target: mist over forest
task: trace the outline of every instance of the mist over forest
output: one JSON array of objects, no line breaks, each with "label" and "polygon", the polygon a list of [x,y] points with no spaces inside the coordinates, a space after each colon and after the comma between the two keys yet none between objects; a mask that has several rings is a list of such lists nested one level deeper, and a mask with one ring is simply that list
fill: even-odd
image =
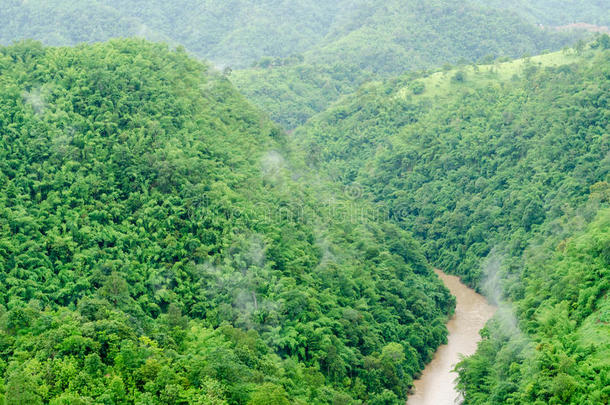
[{"label": "mist over forest", "polygon": [[446,381],[451,394],[466,404],[609,404],[610,393],[610,5],[601,0],[464,1],[450,0],[258,0],[132,0],[0,0],[0,405],[44,404],[381,405],[416,404],[414,382],[426,376],[439,347],[451,342],[447,325],[461,305],[434,270],[458,276],[465,286],[484,296],[498,310],[479,333],[476,351],[452,365],[458,380]]}]

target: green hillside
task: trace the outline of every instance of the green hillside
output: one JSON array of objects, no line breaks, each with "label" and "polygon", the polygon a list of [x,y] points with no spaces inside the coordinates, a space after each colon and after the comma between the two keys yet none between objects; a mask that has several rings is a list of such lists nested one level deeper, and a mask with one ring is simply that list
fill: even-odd
[{"label": "green hillside", "polygon": [[311,173],[290,151],[283,133],[239,95],[222,75],[189,58],[184,51],[132,40],[66,48],[46,48],[37,43],[22,43],[0,49],[0,395],[6,404],[230,404],[401,403],[412,380],[447,336],[444,323],[454,301],[428,266],[419,247],[407,232],[378,218],[366,202]]},{"label": "green hillside", "polygon": [[389,2],[353,0],[330,2],[318,0],[281,1],[273,0],[233,0],[229,1],[209,0],[148,1],[88,0],[73,2],[62,0],[5,0],[0,18],[0,43],[32,38],[53,45],[71,45],[86,41],[103,41],[113,37],[141,36],[154,40],[168,41],[184,45],[188,50],[221,66],[246,67],[264,57],[281,58],[308,52],[311,62],[343,62],[377,71],[399,71],[407,59],[411,68],[421,68],[442,59],[441,63],[465,57],[470,59],[490,53],[517,56],[549,47],[556,41],[550,33],[545,33],[524,22],[515,14],[495,11],[486,7],[467,5],[453,0],[419,1],[407,3],[394,0]]},{"label": "green hillside", "polygon": [[319,115],[294,133],[294,138],[311,166],[346,184],[356,184],[373,197],[388,216],[419,238],[431,263],[454,273],[507,308],[488,328],[478,354],[460,364],[460,388],[465,391],[466,404],[546,403],[553,404],[604,404],[609,402],[607,353],[610,347],[606,316],[608,301],[608,206],[610,202],[610,119],[607,96],[610,92],[610,37],[604,36],[589,45],[557,53],[502,64],[475,66],[431,74],[410,74],[382,83],[372,83]]},{"label": "green hillside", "polygon": [[564,53],[552,54],[524,61],[472,68],[429,75],[409,75],[381,84],[371,84],[317,117],[294,134],[310,161],[347,185],[354,181],[367,187],[379,202],[422,239],[433,262],[441,267],[454,269],[475,286],[480,278],[476,265],[498,242],[519,238],[513,241],[517,250],[537,225],[560,214],[564,203],[585,201],[589,186],[607,179],[608,125],[604,98],[607,88],[607,51],[600,51],[598,47],[581,56]]},{"label": "green hillside", "polygon": [[269,58],[262,60],[252,69],[234,72],[232,79],[241,92],[271,114],[272,118],[287,128],[295,128],[316,113],[324,110],[343,95],[349,94],[366,81],[377,78],[381,79],[404,72],[436,68],[448,63],[471,62],[485,58],[493,60],[499,57],[520,57],[527,54],[537,54],[548,49],[557,50],[579,37],[579,33],[563,33],[543,31],[510,12],[451,1],[424,1],[408,2],[394,0],[368,3],[344,21],[337,23],[323,41],[303,54],[302,58],[275,59]]},{"label": "green hillside", "polygon": [[3,12],[0,16],[0,43],[9,43],[14,40],[34,38],[50,45],[72,45],[86,41],[103,41],[109,38],[139,36],[152,40],[182,44],[190,51],[219,65],[246,66],[264,56],[286,56],[303,51],[316,44],[323,38],[335,15],[349,1],[329,2],[309,0],[293,1],[253,0],[179,0],[170,2],[157,0],[135,0],[127,2],[116,0],[84,0],[77,2],[62,0],[5,0],[3,6]]},{"label": "green hillside", "polygon": [[603,26],[610,26],[610,9],[605,0],[536,0],[532,1],[522,0],[514,0],[509,2],[498,0],[473,0],[477,3],[490,7],[509,10],[519,14],[534,23],[555,26],[562,26],[573,23],[581,22]]},{"label": "green hillside", "polygon": [[211,61],[219,68],[231,67],[234,71],[232,79],[241,92],[270,114],[273,119],[290,130],[326,108],[343,95],[351,93],[368,80],[414,70],[437,68],[447,63],[472,62],[483,58],[520,57],[526,54],[537,54],[544,50],[557,50],[581,37],[583,33],[542,30],[517,12],[504,10],[500,5],[491,6],[453,0],[382,1],[344,0],[333,2],[314,0],[287,1],[215,0],[144,1],[90,0],[71,2],[64,0],[6,0],[0,18],[0,43],[9,44],[15,40],[32,38],[51,45],[72,45],[83,42],[105,41],[111,38],[139,36],[151,40],[183,45],[189,52]]},{"label": "green hillside", "polygon": [[585,22],[591,32],[610,26],[610,9],[604,0],[467,1],[449,0],[224,0],[3,0],[0,6],[0,405],[51,404],[402,405],[413,382],[447,338],[446,325],[456,302],[432,270],[433,266],[458,276],[498,305],[499,312],[482,331],[477,353],[456,365],[464,405],[543,404],[608,405],[610,396],[610,36],[571,28]]},{"label": "green hillside", "polygon": [[[523,270],[525,290],[523,297],[515,303],[519,317],[521,330],[512,325],[511,314],[505,314],[492,322],[482,334],[488,337],[479,346],[477,354],[459,364],[460,378],[459,388],[466,394],[465,404],[607,404],[610,400],[610,301],[608,294],[610,275],[610,209],[599,210],[595,220],[583,230],[583,225],[590,219],[572,212],[551,224],[551,228],[561,227],[565,232],[555,236],[546,236],[545,240],[529,248]],[[605,189],[598,188],[592,194],[592,203],[596,205],[602,197],[607,204],[610,200],[610,192],[606,185]]]}]

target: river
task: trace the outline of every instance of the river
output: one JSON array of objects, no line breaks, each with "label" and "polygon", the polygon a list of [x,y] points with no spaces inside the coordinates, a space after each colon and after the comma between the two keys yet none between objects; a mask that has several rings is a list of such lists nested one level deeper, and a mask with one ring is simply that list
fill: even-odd
[{"label": "river", "polygon": [[468,356],[474,354],[480,338],[479,332],[496,311],[495,307],[489,304],[485,298],[463,284],[458,277],[448,275],[437,269],[436,272],[447,287],[456,298],[456,309],[454,315],[447,324],[448,332],[448,344],[439,347],[433,359],[424,370],[420,378],[414,382],[414,392],[408,397],[407,405],[451,405],[461,402],[458,393],[455,388],[455,381],[458,374],[451,371],[460,359],[461,355]]}]

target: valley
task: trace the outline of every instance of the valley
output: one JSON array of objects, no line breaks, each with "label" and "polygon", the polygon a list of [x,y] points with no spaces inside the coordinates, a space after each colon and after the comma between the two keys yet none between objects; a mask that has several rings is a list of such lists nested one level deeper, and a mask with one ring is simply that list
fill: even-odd
[{"label": "valley", "polygon": [[597,0],[512,2],[453,1],[181,0],[172,2],[97,0],[4,0],[0,13],[0,405],[45,404],[369,405],[452,404],[457,397],[463,405],[544,404],[604,405],[610,403],[610,36],[591,28],[608,26],[608,5]]},{"label": "valley", "polygon": [[495,307],[487,302],[486,298],[478,294],[461,283],[458,277],[448,275],[440,270],[435,271],[456,299],[455,313],[449,321],[447,327],[449,332],[447,345],[440,346],[433,359],[422,372],[422,376],[414,381],[413,393],[408,397],[407,405],[416,405],[454,404],[462,397],[455,387],[458,374],[452,371],[460,360],[464,357],[473,355],[481,338],[479,332],[496,311]]}]

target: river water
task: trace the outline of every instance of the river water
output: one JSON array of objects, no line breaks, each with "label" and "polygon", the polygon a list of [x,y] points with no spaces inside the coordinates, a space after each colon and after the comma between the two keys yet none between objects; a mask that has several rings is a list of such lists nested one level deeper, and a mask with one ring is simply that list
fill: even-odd
[{"label": "river water", "polygon": [[460,359],[461,355],[468,356],[474,354],[480,338],[479,332],[496,311],[495,307],[489,304],[485,298],[463,284],[458,277],[449,275],[437,270],[436,272],[447,287],[456,298],[456,308],[454,316],[447,324],[448,332],[448,344],[439,347],[433,359],[424,370],[420,379],[414,381],[414,393],[408,397],[407,405],[446,405],[459,404],[461,401],[458,393],[455,389],[455,381],[458,374],[451,371]]}]

